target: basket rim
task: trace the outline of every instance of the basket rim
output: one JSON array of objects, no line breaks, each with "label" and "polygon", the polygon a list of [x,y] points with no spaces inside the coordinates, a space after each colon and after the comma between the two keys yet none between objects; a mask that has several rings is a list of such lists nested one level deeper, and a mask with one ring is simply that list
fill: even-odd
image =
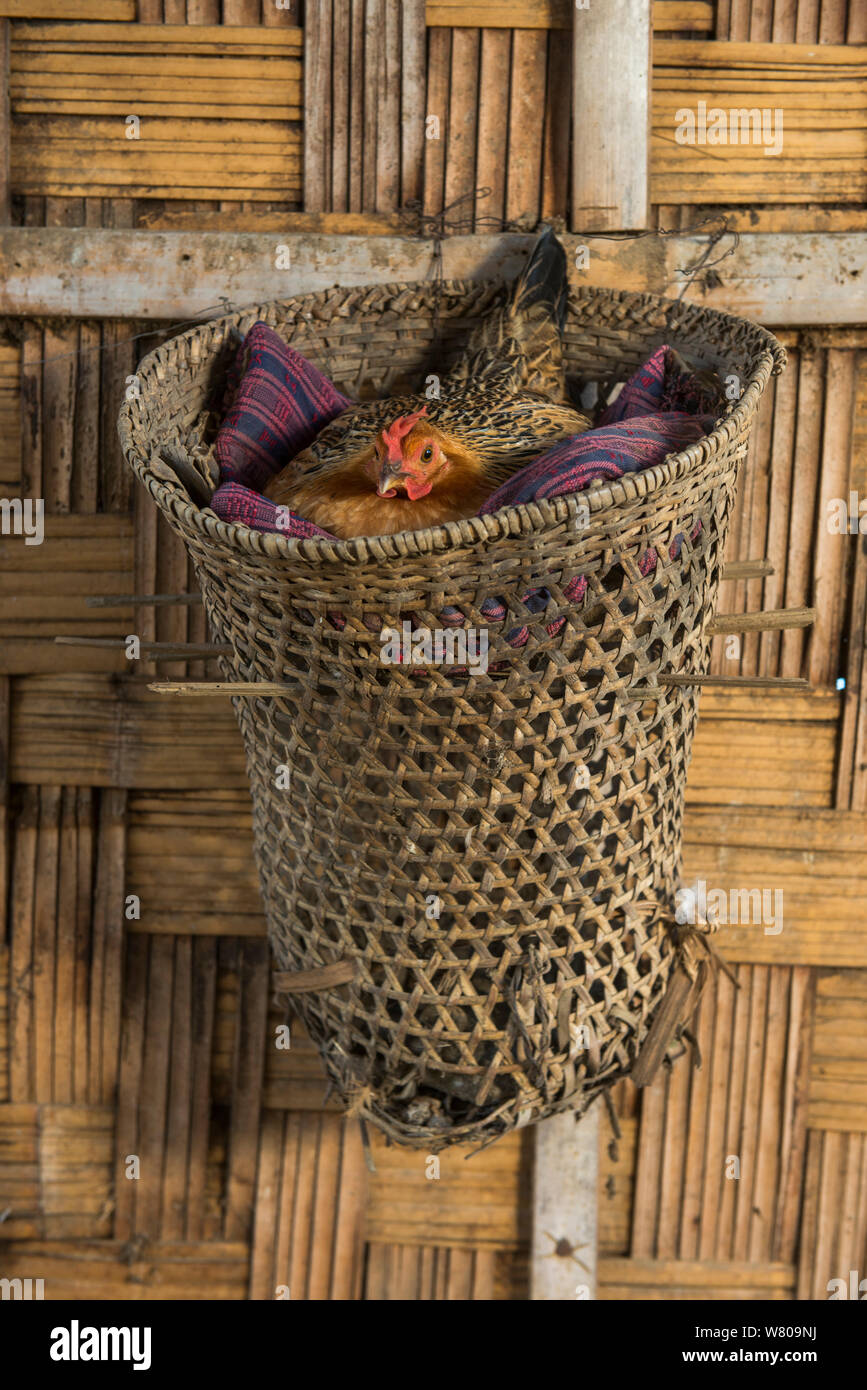
[{"label": "basket rim", "polygon": [[[490,514],[382,536],[362,536],[347,540],[285,537],[279,533],[261,532],[240,522],[224,522],[209,508],[200,508],[189,499],[180,482],[168,482],[154,473],[150,465],[142,466],[132,436],[131,411],[141,400],[123,400],[118,419],[118,431],[127,462],[158,504],[206,541],[219,542],[241,555],[291,561],[300,559],[317,564],[355,564],[412,558],[550,529],[586,509],[593,515],[646,496],[677,480],[738,437],[750,419],[771,376],[783,372],[787,351],[769,330],[742,316],[647,292],[621,291],[593,286],[580,287],[581,298],[612,299],[685,314],[750,331],[757,338],[758,354],[746,387],[732,411],[717,419],[711,432],[683,450],[670,453],[659,465],[575,492],[543,500],[505,506]],[[276,306],[293,310],[297,318],[332,289],[262,303],[251,308],[207,320],[161,344],[142,359],[136,374],[153,369],[155,386],[183,345],[193,345],[206,335],[258,321]],[[462,294],[494,281],[482,279],[443,280],[440,293]],[[385,282],[378,288],[398,291],[431,289],[430,281]],[[340,286],[347,293],[373,286]]]}]

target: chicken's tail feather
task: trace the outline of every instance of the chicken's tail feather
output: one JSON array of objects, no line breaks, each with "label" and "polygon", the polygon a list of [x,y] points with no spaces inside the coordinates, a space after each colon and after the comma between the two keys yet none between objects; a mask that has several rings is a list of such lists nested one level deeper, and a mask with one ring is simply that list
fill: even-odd
[{"label": "chicken's tail feather", "polygon": [[447,375],[447,388],[487,384],[505,391],[533,390],[553,402],[568,403],[563,364],[562,332],[566,316],[568,292],[566,255],[552,228],[546,227],[536,240],[528,260],[509,293],[477,326],[469,340],[464,354]]},{"label": "chicken's tail feather", "polygon": [[566,256],[563,247],[551,227],[547,225],[540,234],[531,252],[529,260],[515,283],[512,302],[512,313],[529,313],[538,305],[543,305],[547,308],[559,331],[563,331],[567,307],[568,287]]}]

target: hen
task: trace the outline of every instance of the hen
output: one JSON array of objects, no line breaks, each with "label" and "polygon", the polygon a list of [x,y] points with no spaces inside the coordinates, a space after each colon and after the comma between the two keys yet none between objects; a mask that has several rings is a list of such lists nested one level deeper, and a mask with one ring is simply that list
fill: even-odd
[{"label": "hen", "polygon": [[563,367],[562,334],[568,291],[565,254],[553,231],[546,229],[537,240],[528,262],[506,300],[476,326],[461,360],[441,379],[438,399],[412,394],[353,406],[337,417],[267,485],[265,495],[343,539],[422,528],[475,515],[484,499],[512,474],[558,442],[587,430],[592,422],[570,404]]}]

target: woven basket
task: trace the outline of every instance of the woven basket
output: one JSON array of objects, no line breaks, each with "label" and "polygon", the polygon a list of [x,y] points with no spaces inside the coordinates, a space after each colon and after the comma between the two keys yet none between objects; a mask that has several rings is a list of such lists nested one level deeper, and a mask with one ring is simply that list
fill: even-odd
[{"label": "woven basket", "polygon": [[[138,368],[140,394],[122,407],[119,429],[126,458],[192,554],[214,641],[230,644],[234,656],[222,659],[226,679],[285,682],[284,695],[233,699],[247,752],[258,868],[273,952],[282,971],[305,972],[342,962],[350,982],[327,987],[335,972],[310,977],[323,988],[292,996],[348,1106],[400,1142],[435,1150],[455,1141],[484,1141],[565,1108],[580,1112],[606,1087],[632,1071],[677,962],[689,954],[675,922],[685,783],[699,699],[696,688],[674,688],[642,703],[627,692],[665,672],[704,672],[737,468],[761,394],[786,357],[772,335],[743,319],[646,295],[584,290],[570,297],[566,334],[567,371],[578,377],[625,377],[664,341],[739,381],[744,391],[711,435],[657,467],[578,495],[399,536],[343,542],[295,541],[227,524],[193,504],[162,453],[215,480],[213,460],[196,442],[205,411],[217,400],[238,336],[260,317],[351,394],[366,396],[412,388],[451,363],[471,328],[504,294],[493,283],[450,282],[333,290],[210,321],[150,353]],[[423,672],[380,662],[379,623],[397,627],[407,612],[432,629],[446,604],[489,633],[489,673],[469,675],[443,665]],[[488,598],[507,602],[507,621],[492,627],[479,612]],[[552,598],[543,613],[530,612],[521,599],[543,583]],[[562,590],[578,574],[588,581],[584,602],[570,605]],[[655,572],[644,578],[638,562],[653,547],[659,556]],[[530,632],[523,648],[504,640],[517,625]]]}]

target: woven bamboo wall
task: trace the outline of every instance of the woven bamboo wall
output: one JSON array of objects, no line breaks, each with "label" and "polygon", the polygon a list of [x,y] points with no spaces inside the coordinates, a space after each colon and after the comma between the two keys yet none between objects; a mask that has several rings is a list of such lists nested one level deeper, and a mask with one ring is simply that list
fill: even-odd
[{"label": "woven bamboo wall", "polygon": [[[118,645],[57,646],[55,636],[202,644],[207,637],[200,603],[146,604],[137,595],[196,593],[182,548],[123,470],[114,424],[127,377],[168,326],[159,320],[42,310],[0,319],[0,495],[45,498],[46,543],[0,536],[0,723],[4,828],[0,850],[0,1277],[45,1278],[46,1297],[237,1299],[518,1299],[527,1297],[532,1136],[519,1133],[476,1155],[441,1154],[439,1179],[426,1176],[426,1156],[374,1143],[370,1172],[357,1129],[328,1098],[319,1059],[296,1022],[283,1050],[250,845],[250,810],[240,742],[230,710],[217,702],[167,702],[146,689],[149,676],[211,673],[205,659],[129,662]],[[808,676],[812,691],[707,691],[689,781],[684,874],[727,889],[763,885],[784,892],[785,930],[725,927],[718,940],[740,986],[719,975],[706,996],[696,1031],[703,1067],[677,1066],[643,1093],[624,1082],[614,1094],[620,1143],[603,1122],[598,1186],[602,1298],[824,1298],[828,1279],[867,1268],[867,740],[864,702],[867,553],[861,537],[832,535],[824,524],[828,499],[867,494],[867,330],[821,318],[795,291],[778,326],[791,366],[767,396],[743,477],[728,559],[769,558],[773,575],[725,584],[720,607],[728,613],[816,605],[815,627],[714,639],[716,674]],[[448,233],[532,228],[542,216],[570,223],[571,5],[565,0],[464,4],[339,0],[277,5],[258,0],[0,0],[0,221],[13,228],[67,230],[70,257],[86,258],[98,230],[183,232],[195,307],[219,304],[222,267],[197,260],[206,232],[381,234],[419,226],[413,200]],[[721,211],[734,229],[778,237],[777,276],[787,274],[792,235],[861,238],[867,231],[867,8],[858,0],[656,0],[652,93],[651,226],[682,231]],[[786,108],[792,136],[778,161],[735,147],[683,155],[670,138],[674,110],[702,96],[725,107],[763,90]],[[731,261],[714,292],[743,311],[746,292]],[[44,283],[66,272],[44,251]],[[423,120],[438,115],[440,139],[424,139]],[[728,1156],[740,1158],[740,1180],[725,1178]],[[126,138],[127,117],[140,118],[141,139]]]}]

